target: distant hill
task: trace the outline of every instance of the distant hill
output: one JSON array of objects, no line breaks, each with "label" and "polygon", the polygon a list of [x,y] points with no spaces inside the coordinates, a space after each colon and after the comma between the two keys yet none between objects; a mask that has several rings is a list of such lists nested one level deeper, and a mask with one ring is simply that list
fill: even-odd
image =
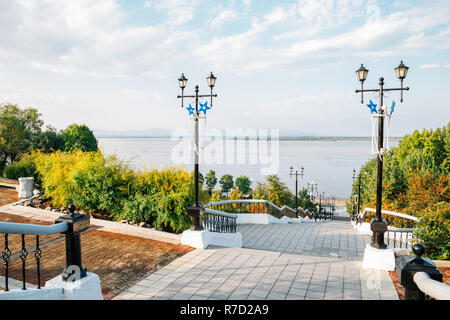
[{"label": "distant hill", "polygon": [[[153,128],[152,129],[140,130],[94,130],[94,133],[97,138],[170,138],[172,135],[173,129]],[[371,137],[357,137],[353,136],[349,137],[339,136],[327,136],[315,133],[302,131],[294,129],[280,129],[280,140],[292,140],[315,141],[367,141],[371,139]],[[391,137],[390,140],[399,140],[401,137]],[[225,131],[223,131],[224,135]]]}]

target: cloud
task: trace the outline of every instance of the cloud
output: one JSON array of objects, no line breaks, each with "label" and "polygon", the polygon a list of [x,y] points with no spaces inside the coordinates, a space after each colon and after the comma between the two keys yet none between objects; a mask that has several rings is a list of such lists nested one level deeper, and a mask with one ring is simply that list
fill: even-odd
[{"label": "cloud", "polygon": [[211,26],[214,27],[219,27],[225,23],[233,20],[237,18],[238,15],[237,14],[234,10],[230,9],[226,10],[224,10],[219,13],[211,22]]},{"label": "cloud", "polygon": [[420,69],[433,69],[438,68],[443,69],[450,68],[450,64],[448,65],[432,64],[425,64],[420,66]]},{"label": "cloud", "polygon": [[[299,14],[293,14],[293,7],[277,7],[261,18],[255,18],[250,28],[243,32],[225,37],[216,37],[208,43],[202,43],[194,53],[199,57],[224,68],[237,68],[241,74],[246,74],[269,69],[288,69],[294,65],[304,65],[316,61],[366,56],[381,58],[382,57],[429,53],[431,48],[435,50],[447,50],[450,46],[450,28],[447,20],[450,13],[450,6],[442,2],[433,2],[425,7],[419,6],[383,15],[378,10],[358,10],[354,12],[368,14],[367,19],[362,19],[357,26],[330,33],[323,33],[327,28],[348,22],[347,17],[340,17],[339,8],[350,8],[352,4],[362,1],[347,1],[345,6],[341,3],[335,6],[333,1],[307,1],[297,5]],[[300,23],[298,34],[306,30],[307,38],[296,39],[297,33],[278,33],[274,31],[285,23]],[[348,20],[356,14],[348,13]],[[286,39],[291,41],[277,42]]]}]

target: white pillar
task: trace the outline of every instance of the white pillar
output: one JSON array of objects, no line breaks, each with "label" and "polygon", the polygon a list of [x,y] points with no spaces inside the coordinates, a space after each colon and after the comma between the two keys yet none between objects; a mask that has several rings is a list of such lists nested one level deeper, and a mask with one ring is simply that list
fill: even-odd
[{"label": "white pillar", "polygon": [[19,181],[19,195],[18,193],[19,198],[23,199],[32,197],[33,195],[33,177],[22,177],[18,179]]}]

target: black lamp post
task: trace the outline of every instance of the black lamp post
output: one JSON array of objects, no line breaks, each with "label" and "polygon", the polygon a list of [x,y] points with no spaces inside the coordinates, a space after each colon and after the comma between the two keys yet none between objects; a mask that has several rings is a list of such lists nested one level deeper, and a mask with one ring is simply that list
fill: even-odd
[{"label": "black lamp post", "polygon": [[295,185],[295,202],[296,216],[298,219],[298,176],[301,176],[303,179],[304,173],[304,169],[302,166],[300,170],[300,175],[296,169],[295,174],[293,172],[293,168],[291,165],[289,175],[292,177],[294,174],[296,178]]},{"label": "black lamp post", "polygon": [[376,213],[376,218],[371,221],[371,229],[373,232],[371,246],[376,248],[383,249],[387,248],[387,246],[384,242],[384,234],[387,229],[387,222],[383,220],[381,215],[382,205],[382,183],[383,161],[383,152],[384,118],[387,113],[386,107],[383,104],[384,92],[389,91],[401,91],[401,102],[403,102],[403,90],[409,90],[409,87],[403,88],[403,80],[406,76],[409,68],[404,65],[402,60],[400,64],[395,70],[397,76],[401,83],[401,88],[390,88],[388,89],[384,88],[384,77],[379,77],[379,89],[363,89],[363,84],[367,77],[369,70],[365,69],[363,65],[356,71],[357,78],[361,83],[361,90],[355,90],[356,93],[361,93],[361,103],[363,103],[363,92],[374,92],[379,93],[380,100],[379,101],[379,107],[377,116],[378,118],[378,160],[377,177],[377,190]]},{"label": "black lamp post", "polygon": [[[353,216],[355,216],[355,193],[352,189],[352,204]],[[353,187],[354,187],[354,183],[356,178],[356,171],[354,168],[352,172]]]},{"label": "black lamp post", "polygon": [[178,78],[179,85],[182,91],[182,94],[176,97],[182,99],[181,106],[184,107],[183,103],[185,98],[195,98],[195,110],[193,113],[193,118],[195,122],[194,129],[194,140],[195,144],[194,157],[194,183],[195,187],[194,196],[194,205],[188,208],[188,213],[192,218],[192,225],[191,230],[203,230],[201,223],[201,216],[204,212],[204,208],[200,205],[199,200],[199,131],[199,123],[198,121],[200,117],[199,112],[198,106],[199,102],[199,98],[208,97],[210,98],[210,106],[212,106],[212,97],[217,97],[217,93],[213,95],[212,91],[215,84],[217,78],[211,73],[206,79],[209,86],[211,90],[210,94],[206,95],[199,95],[199,87],[197,84],[195,87],[195,95],[184,95],[184,90],[186,86],[188,80],[183,73],[179,79]]}]

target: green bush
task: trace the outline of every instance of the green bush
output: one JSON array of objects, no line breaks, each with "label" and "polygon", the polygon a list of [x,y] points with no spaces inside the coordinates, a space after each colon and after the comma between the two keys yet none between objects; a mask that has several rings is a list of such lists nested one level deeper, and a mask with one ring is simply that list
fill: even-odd
[{"label": "green bush", "polygon": [[420,217],[417,225],[417,229],[415,233],[420,243],[423,243],[426,248],[426,254],[430,259],[450,260],[450,204],[447,202],[439,202],[432,207]]},{"label": "green bush", "polygon": [[38,175],[34,161],[31,156],[26,156],[19,161],[11,163],[10,165],[6,166],[3,172],[3,176],[8,179],[17,179],[21,177],[33,177],[35,182],[39,182],[38,179]]},{"label": "green bush", "polygon": [[[42,180],[42,185],[47,197],[51,198],[53,203],[58,206],[66,206],[71,203],[75,204],[78,208],[90,213],[98,213],[115,220],[125,219],[134,222],[146,222],[155,228],[177,233],[188,229],[191,224],[191,218],[187,213],[187,208],[193,204],[193,181],[191,173],[174,167],[159,170],[133,171],[129,165],[113,156],[106,157],[100,152],[85,152],[78,150],[70,152],[63,152],[59,151],[49,154],[38,152],[33,154],[37,170]],[[209,195],[203,190],[200,194],[201,199]]]}]

